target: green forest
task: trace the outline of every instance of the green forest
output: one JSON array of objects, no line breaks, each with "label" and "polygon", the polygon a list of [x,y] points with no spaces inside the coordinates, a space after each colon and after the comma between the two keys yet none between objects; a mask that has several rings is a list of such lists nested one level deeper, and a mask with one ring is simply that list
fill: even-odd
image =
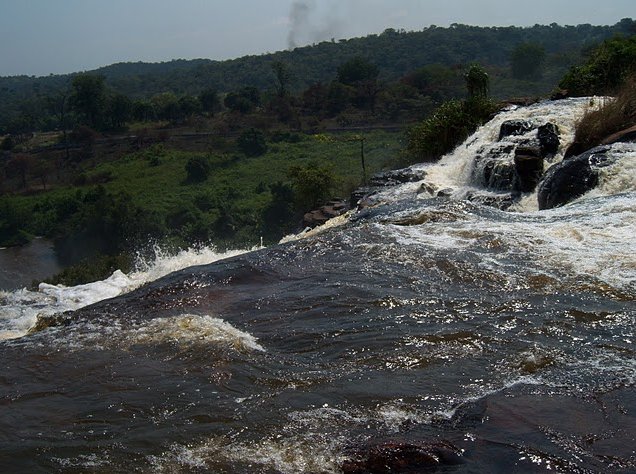
[{"label": "green forest", "polygon": [[175,250],[198,244],[232,248],[276,242],[285,234],[301,229],[303,214],[335,197],[345,199],[374,172],[425,160],[434,160],[449,151],[498,111],[507,99],[522,103],[550,96],[614,94],[636,70],[636,23],[626,18],[614,26],[549,26],[490,28],[454,25],[448,28],[429,27],[419,32],[386,30],[382,34],[347,40],[336,40],[282,52],[219,62],[205,60],[118,64],[88,72],[60,76],[0,78],[0,246],[20,245],[39,235],[51,239],[62,262],[70,268],[50,281],[72,284],[103,278],[115,269],[131,269],[135,255],[156,245]]}]

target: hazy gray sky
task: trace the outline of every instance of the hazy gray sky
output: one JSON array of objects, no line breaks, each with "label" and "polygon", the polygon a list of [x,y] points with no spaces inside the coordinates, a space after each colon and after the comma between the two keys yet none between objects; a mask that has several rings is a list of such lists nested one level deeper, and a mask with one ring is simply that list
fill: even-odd
[{"label": "hazy gray sky", "polygon": [[346,38],[381,32],[388,27],[418,30],[430,25],[447,26],[452,23],[505,26],[512,25],[527,26],[553,23],[575,25],[580,23],[613,24],[625,17],[636,17],[636,0],[291,0],[0,0],[0,75],[43,75],[88,70],[122,61],[142,61],[155,62],[181,58],[225,59],[286,49],[291,45],[302,45],[324,40]]}]

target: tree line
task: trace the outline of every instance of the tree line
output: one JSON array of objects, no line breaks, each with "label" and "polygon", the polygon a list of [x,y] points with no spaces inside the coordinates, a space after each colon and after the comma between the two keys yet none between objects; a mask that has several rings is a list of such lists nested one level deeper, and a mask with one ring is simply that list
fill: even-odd
[{"label": "tree line", "polygon": [[[339,66],[354,57],[364,57],[377,66],[380,82],[395,81],[424,66],[436,64],[451,68],[465,67],[474,62],[483,64],[492,75],[492,92],[495,97],[547,92],[554,86],[569,67],[579,62],[587,49],[616,34],[630,35],[634,32],[634,20],[625,19],[612,26],[580,25],[576,26],[538,25],[529,28],[511,27],[478,27],[454,24],[447,28],[431,26],[419,31],[410,32],[387,29],[381,34],[345,40],[334,40],[292,50],[225,61],[195,60],[179,60],[156,64],[122,63],[102,68],[90,73],[102,77],[109,88],[133,101],[150,99],[168,93],[177,98],[200,96],[205,90],[216,90],[223,94],[249,86],[264,91],[270,89],[277,78],[277,72],[271,69],[271,63],[286,63],[291,73],[287,92],[298,93],[317,83],[328,84]],[[54,129],[58,122],[48,103],[50,98],[59,98],[69,87],[75,75],[53,75],[39,78],[23,76],[0,78],[0,134],[26,131]],[[173,97],[167,96],[162,100],[170,104],[164,112],[169,115],[176,112]]]}]

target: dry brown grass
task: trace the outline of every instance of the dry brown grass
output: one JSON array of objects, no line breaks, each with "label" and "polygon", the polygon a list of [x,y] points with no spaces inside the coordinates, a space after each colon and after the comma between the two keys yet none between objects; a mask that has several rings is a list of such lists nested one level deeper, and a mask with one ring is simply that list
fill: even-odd
[{"label": "dry brown grass", "polygon": [[585,114],[577,125],[574,142],[576,146],[576,152],[584,151],[600,144],[604,139],[613,134],[620,131],[636,125],[636,76],[632,76],[624,85],[619,92],[616,97],[608,100],[600,108],[592,110]]}]

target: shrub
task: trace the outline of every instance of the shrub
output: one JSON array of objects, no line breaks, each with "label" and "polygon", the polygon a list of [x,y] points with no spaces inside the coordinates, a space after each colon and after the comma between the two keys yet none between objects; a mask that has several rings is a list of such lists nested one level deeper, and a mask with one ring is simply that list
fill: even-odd
[{"label": "shrub", "polygon": [[267,146],[264,133],[258,129],[250,128],[242,133],[238,139],[237,143],[241,151],[247,156],[259,156],[267,152]]},{"label": "shrub", "polygon": [[315,208],[321,203],[328,200],[335,184],[335,175],[333,170],[329,165],[323,164],[310,164],[304,167],[294,166],[288,171],[288,175],[292,182],[296,204],[300,210],[305,211]]},{"label": "shrub", "polygon": [[421,123],[411,128],[407,133],[407,152],[413,159],[425,161],[434,161],[455,148],[481,125],[491,118],[494,113],[498,111],[500,105],[487,98],[478,96],[466,101],[452,100],[444,103],[434,112],[432,116]]}]

